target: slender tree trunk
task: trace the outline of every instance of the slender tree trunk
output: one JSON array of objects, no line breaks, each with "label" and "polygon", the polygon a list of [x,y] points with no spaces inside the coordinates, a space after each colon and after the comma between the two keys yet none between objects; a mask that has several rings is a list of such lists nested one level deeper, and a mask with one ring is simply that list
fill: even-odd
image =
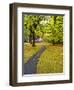
[{"label": "slender tree trunk", "polygon": [[52,43],[53,46],[55,43],[53,38]]},{"label": "slender tree trunk", "polygon": [[30,31],[29,39],[29,43],[32,44],[32,32]]},{"label": "slender tree trunk", "polygon": [[34,31],[32,32],[33,36],[33,41],[32,45],[34,48],[35,44],[35,32]]}]

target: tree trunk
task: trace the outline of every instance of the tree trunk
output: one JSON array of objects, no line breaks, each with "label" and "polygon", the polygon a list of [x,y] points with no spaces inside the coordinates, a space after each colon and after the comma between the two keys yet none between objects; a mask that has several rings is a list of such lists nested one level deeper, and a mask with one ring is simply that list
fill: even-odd
[{"label": "tree trunk", "polygon": [[33,33],[33,41],[32,45],[34,48],[35,44],[35,32],[33,31],[32,35]]},{"label": "tree trunk", "polygon": [[53,38],[52,43],[53,46],[55,43]]},{"label": "tree trunk", "polygon": [[32,32],[30,31],[29,39],[29,43],[32,44]]}]

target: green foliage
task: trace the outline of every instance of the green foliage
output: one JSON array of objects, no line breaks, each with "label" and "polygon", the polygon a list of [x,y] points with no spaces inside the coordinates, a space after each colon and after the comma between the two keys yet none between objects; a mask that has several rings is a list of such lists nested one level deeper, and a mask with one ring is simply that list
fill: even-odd
[{"label": "green foliage", "polygon": [[[40,29],[40,21],[45,19],[44,18],[45,16],[42,15],[26,15],[24,16],[24,30],[28,31],[29,30],[30,32],[29,35],[28,34],[26,34],[26,32],[24,33],[24,37],[27,37],[23,39],[26,39],[24,41],[28,42],[29,41],[32,44],[32,46],[35,46],[35,38],[36,38],[36,35],[40,36],[40,34],[39,33],[38,34],[36,33],[38,31],[39,32]],[[38,34],[39,34],[39,35]]]},{"label": "green foliage", "polygon": [[50,16],[49,23],[48,24],[50,37],[49,37],[51,42],[54,44],[55,43],[63,43],[63,16]]},{"label": "green foliage", "polygon": [[[35,39],[37,36],[42,38],[44,41],[54,44],[59,43],[63,43],[63,16],[52,16],[38,15],[33,15],[27,14],[29,15],[25,14],[24,17],[24,38],[25,40],[23,41],[29,42],[29,38],[34,37],[33,36],[33,31],[35,34]],[[30,33],[32,36],[30,37]]]},{"label": "green foliage", "polygon": [[30,32],[28,28],[27,30],[24,30],[24,42],[29,42],[29,36]]}]

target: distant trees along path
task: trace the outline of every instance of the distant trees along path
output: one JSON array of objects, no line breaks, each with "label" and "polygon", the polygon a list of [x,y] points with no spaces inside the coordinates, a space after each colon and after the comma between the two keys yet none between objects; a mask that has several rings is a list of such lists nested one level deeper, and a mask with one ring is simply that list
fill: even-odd
[{"label": "distant trees along path", "polygon": [[52,16],[38,15],[26,15],[28,14],[24,15],[24,42],[30,42],[28,43],[32,44],[33,48],[35,45],[35,39],[38,38],[36,37],[41,38],[45,41],[49,43],[55,44],[56,43],[63,43],[63,16]]}]

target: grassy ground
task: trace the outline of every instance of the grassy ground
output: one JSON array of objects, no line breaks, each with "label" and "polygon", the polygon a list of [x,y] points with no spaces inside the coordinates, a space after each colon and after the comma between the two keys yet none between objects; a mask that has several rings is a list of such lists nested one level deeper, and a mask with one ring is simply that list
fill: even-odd
[{"label": "grassy ground", "polygon": [[37,73],[59,73],[63,72],[63,46],[61,45],[53,45],[55,46],[51,45],[50,45],[47,43],[41,42],[43,43],[36,43],[36,47],[33,47],[29,44],[24,45],[24,63],[26,63],[29,59],[31,57],[39,50],[42,45],[45,45],[46,46],[46,50],[41,54],[40,58],[38,58],[37,67]]},{"label": "grassy ground", "polygon": [[63,47],[61,45],[57,45],[55,46],[49,45],[45,51],[43,53],[38,60],[37,69],[37,73],[59,73],[63,72]]},{"label": "grassy ground", "polygon": [[28,43],[29,44],[24,44],[24,63],[27,63],[28,60],[40,49],[41,45],[36,45],[36,47],[32,47],[32,45]]},{"label": "grassy ground", "polygon": [[41,43],[36,43],[36,46],[34,47],[32,47],[32,45],[28,43],[25,43],[24,46],[24,63],[28,63],[27,62],[29,59],[30,58],[39,50],[42,45],[48,45],[48,43],[46,42],[39,42]]}]

